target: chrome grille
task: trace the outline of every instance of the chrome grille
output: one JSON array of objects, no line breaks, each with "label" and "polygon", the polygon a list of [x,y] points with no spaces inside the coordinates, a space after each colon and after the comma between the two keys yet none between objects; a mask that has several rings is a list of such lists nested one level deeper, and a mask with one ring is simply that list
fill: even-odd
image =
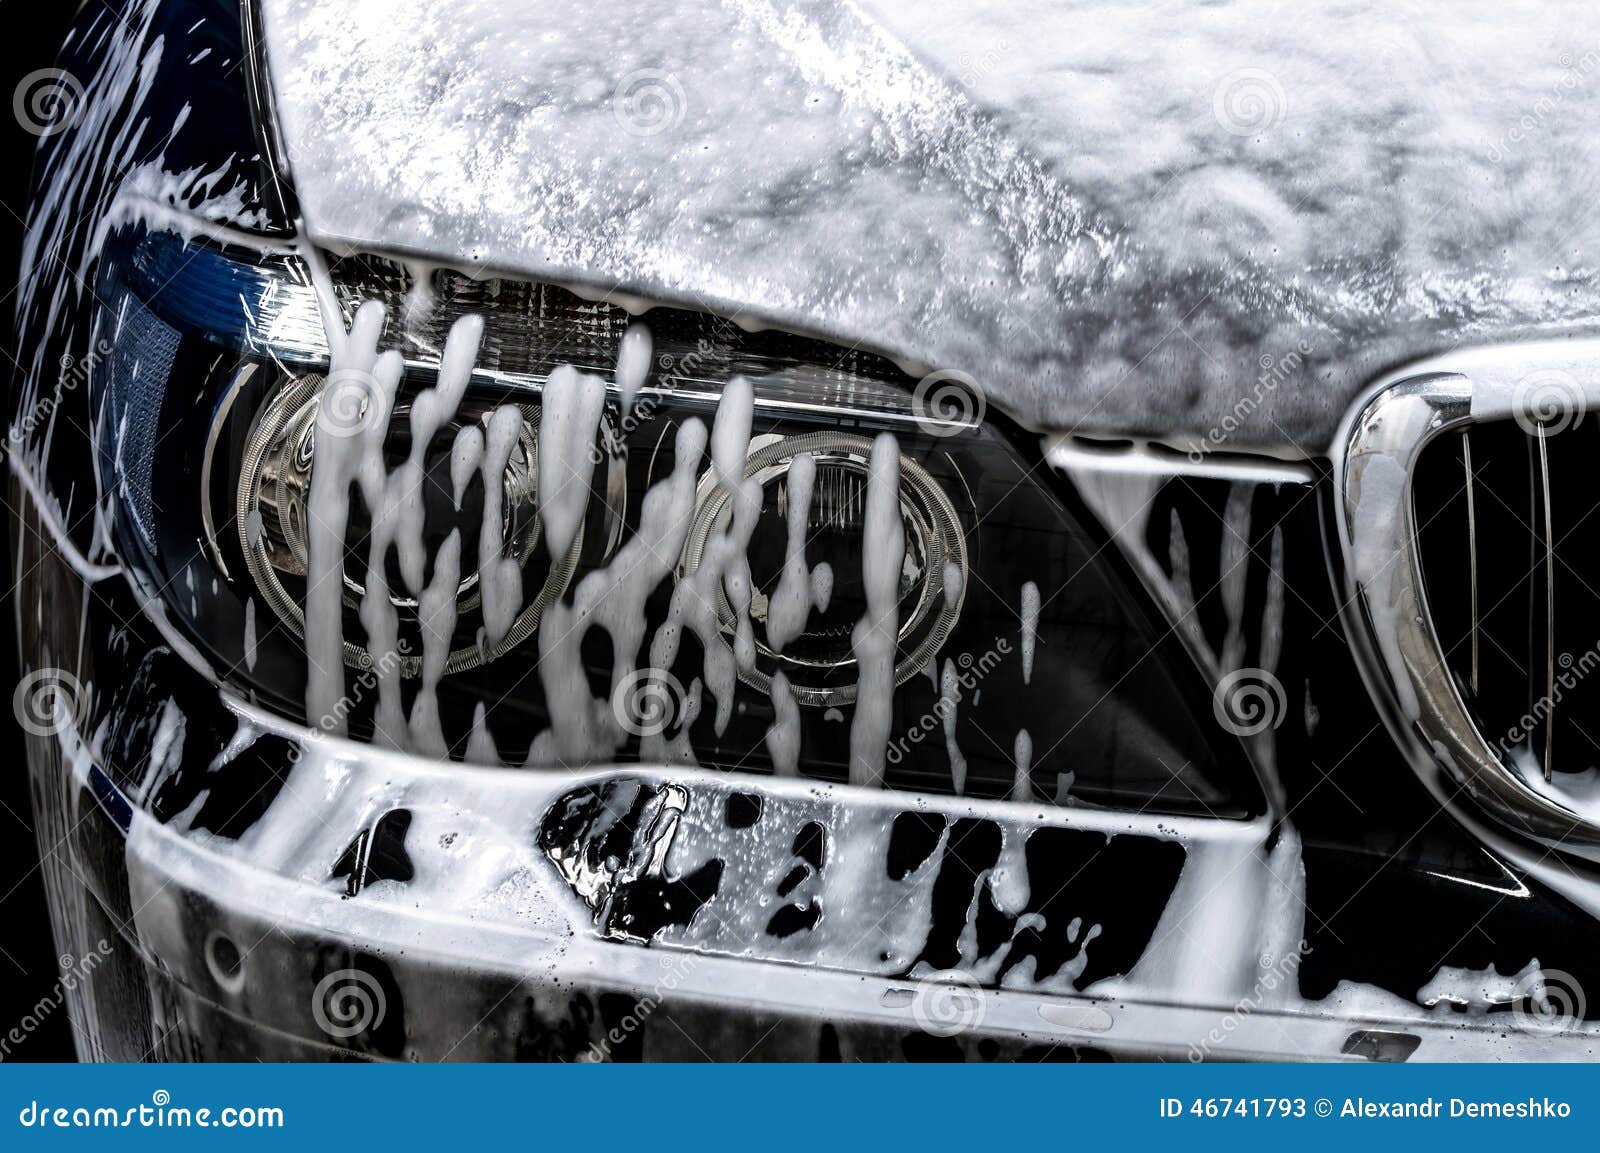
[{"label": "chrome grille", "polygon": [[1600,764],[1600,569],[1593,544],[1600,529],[1594,463],[1600,450],[1600,423],[1592,419],[1561,427],[1508,420],[1471,424],[1436,438],[1420,455],[1412,489],[1427,608],[1446,663],[1485,740],[1506,759],[1551,780],[1554,773],[1581,773]]}]

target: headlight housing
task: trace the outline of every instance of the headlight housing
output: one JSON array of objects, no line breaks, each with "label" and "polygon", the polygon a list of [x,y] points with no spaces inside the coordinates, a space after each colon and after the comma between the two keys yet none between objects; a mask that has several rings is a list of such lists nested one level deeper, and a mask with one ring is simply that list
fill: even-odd
[{"label": "headlight housing", "polygon": [[879,357],[665,307],[638,317],[559,287],[408,269],[374,257],[341,261],[324,281],[296,254],[231,251],[136,228],[112,238],[101,275],[99,336],[108,352],[94,379],[98,470],[130,568],[222,681],[290,718],[435,755],[511,764],[567,765],[639,759],[859,780],[863,742],[890,784],[927,790],[1246,816],[1262,807],[1240,748],[1210,731],[1208,698],[1173,631],[1157,626],[1128,571],[1069,489],[1001,418],[953,400],[939,375],[919,384]]}]

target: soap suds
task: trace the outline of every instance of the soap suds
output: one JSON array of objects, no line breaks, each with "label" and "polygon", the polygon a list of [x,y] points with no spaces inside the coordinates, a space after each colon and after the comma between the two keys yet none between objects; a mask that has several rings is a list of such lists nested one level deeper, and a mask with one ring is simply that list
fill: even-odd
[{"label": "soap suds", "polygon": [[1028,730],[1024,728],[1019,730],[1014,740],[1014,752],[1015,774],[1011,800],[1021,802],[1030,802],[1034,799],[1030,772],[1033,754],[1033,742]]},{"label": "soap suds", "polygon": [[874,439],[869,466],[862,562],[866,612],[852,630],[852,647],[858,663],[857,701],[851,733],[850,783],[882,787],[892,715],[898,626],[898,592],[905,551],[904,527],[900,507],[899,446],[893,434],[881,433]]},{"label": "soap suds", "polygon": [[1021,598],[1021,622],[1020,643],[1024,685],[1031,684],[1031,680],[1041,603],[1038,586],[1031,580],[1022,585]]}]

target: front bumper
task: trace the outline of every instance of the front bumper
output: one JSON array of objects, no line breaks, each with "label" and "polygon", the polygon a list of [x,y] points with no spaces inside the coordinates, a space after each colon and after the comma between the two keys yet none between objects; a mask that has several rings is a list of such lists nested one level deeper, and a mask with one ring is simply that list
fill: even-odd
[{"label": "front bumper", "polygon": [[[1151,947],[1219,916],[1241,917],[1243,885],[1280,873],[1293,840],[1260,822],[1209,823],[1202,863],[1197,821],[903,794],[690,770],[509,771],[436,763],[312,733],[217,692],[119,577],[85,572],[22,484],[13,484],[23,666],[67,670],[85,698],[59,731],[29,737],[29,756],[44,866],[60,951],[105,957],[69,997],[79,1054],[87,1059],[742,1059],[1475,1058],[1501,1056],[1504,1031],[1383,1000],[1302,1002],[1290,990],[1241,1001],[1227,982],[1196,982],[1194,956]],[[1012,938],[1004,949],[972,951],[964,935],[1009,908]],[[1048,953],[1041,928],[1077,909],[1076,951]],[[1548,1056],[1593,1057],[1591,1040],[1551,1037]],[[1251,966],[1262,927],[1246,921],[1231,933]],[[946,924],[953,893],[973,911],[966,923]],[[993,843],[986,863],[968,848]]]}]

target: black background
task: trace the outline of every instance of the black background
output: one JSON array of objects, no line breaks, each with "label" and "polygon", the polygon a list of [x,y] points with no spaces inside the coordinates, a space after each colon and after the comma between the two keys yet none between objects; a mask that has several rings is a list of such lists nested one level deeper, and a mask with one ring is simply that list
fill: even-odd
[{"label": "black background", "polygon": [[[58,968],[41,881],[22,733],[9,709],[0,710],[0,884],[0,1037],[6,1037],[6,1061],[71,1060],[73,1053],[69,1024],[64,1005],[40,1014],[37,1026],[22,1035],[21,1024],[41,998],[53,998]],[[37,138],[25,132],[12,112],[12,98],[22,77],[52,64],[76,6],[63,0],[46,0],[23,6],[19,0],[0,6],[5,22],[0,54],[6,65],[0,79],[0,129],[0,306],[0,376],[9,394],[16,359],[15,310],[17,284],[32,271],[20,269],[20,241]],[[9,555],[14,532],[8,513],[4,522],[4,599],[0,609],[0,656],[6,675],[0,685],[8,699],[17,680],[16,603]],[[20,1044],[7,1036],[15,1028],[22,1037]]]}]

